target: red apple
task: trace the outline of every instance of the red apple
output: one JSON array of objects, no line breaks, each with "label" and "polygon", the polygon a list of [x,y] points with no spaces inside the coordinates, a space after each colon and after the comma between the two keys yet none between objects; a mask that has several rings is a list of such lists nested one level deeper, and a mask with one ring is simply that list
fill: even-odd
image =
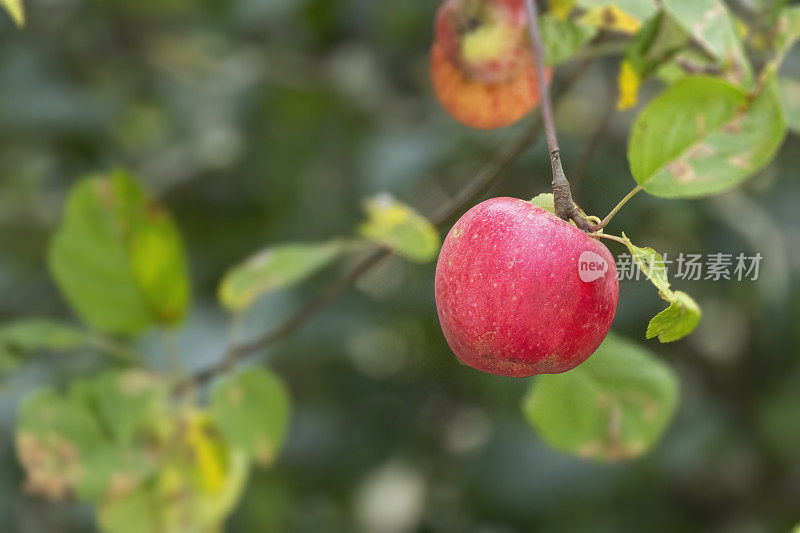
[{"label": "red apple", "polygon": [[[431,74],[434,91],[442,106],[457,120],[471,127],[479,129],[493,129],[507,126],[521,120],[539,104],[539,81],[534,63],[531,59],[522,73],[515,78],[504,83],[491,84],[473,81],[463,75],[461,71],[447,59],[439,43],[434,43],[431,55]],[[546,72],[548,84],[553,70],[549,68]]]},{"label": "red apple", "polygon": [[565,372],[584,362],[599,346],[609,331],[617,307],[618,283],[614,259],[605,246],[570,223],[526,201],[510,198],[494,198],[473,207],[452,228],[443,245],[436,268],[435,291],[438,314],[446,340],[459,359],[471,367],[489,373],[508,376],[522,376]]},{"label": "red apple", "polygon": [[527,15],[524,0],[445,0],[439,9],[436,20],[436,41],[441,47],[446,57],[471,81],[486,83],[503,83],[518,77],[530,62],[531,54],[527,32]]}]

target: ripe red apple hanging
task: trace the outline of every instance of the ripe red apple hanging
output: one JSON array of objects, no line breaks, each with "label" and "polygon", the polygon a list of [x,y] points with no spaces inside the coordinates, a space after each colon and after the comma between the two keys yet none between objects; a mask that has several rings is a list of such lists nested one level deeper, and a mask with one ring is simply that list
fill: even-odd
[{"label": "ripe red apple hanging", "polygon": [[453,227],[444,242],[437,265],[435,283],[436,304],[442,328],[449,345],[459,359],[469,366],[488,373],[510,376],[526,376],[567,371],[582,363],[595,351],[608,333],[616,311],[618,296],[618,281],[613,257],[605,246],[570,223],[526,201],[510,198],[495,198],[473,207]]}]

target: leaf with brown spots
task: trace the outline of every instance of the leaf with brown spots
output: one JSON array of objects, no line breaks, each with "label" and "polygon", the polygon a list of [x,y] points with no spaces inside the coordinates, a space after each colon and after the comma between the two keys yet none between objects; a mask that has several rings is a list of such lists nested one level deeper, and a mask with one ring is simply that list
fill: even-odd
[{"label": "leaf with brown spots", "polygon": [[30,493],[53,499],[62,499],[85,492],[87,484],[91,486],[92,462],[107,444],[100,426],[97,421],[81,402],[49,390],[44,390],[29,398],[22,406],[16,442],[18,458],[27,475],[26,488]]},{"label": "leaf with brown spots", "polygon": [[30,491],[51,498],[62,499],[72,495],[90,503],[121,496],[133,490],[153,473],[160,453],[158,443],[171,440],[164,435],[164,425],[168,423],[168,388],[166,383],[142,371],[126,370],[75,381],[67,392],[62,393],[49,389],[39,391],[24,402],[20,411],[17,438],[17,453],[28,479],[27,486]]},{"label": "leaf with brown spots", "polygon": [[217,385],[212,393],[211,410],[214,422],[221,432],[234,447],[243,451],[253,460],[263,465],[268,465],[272,463],[283,444],[288,428],[290,409],[289,397],[284,386],[274,374],[259,368],[251,368],[231,377],[226,378]]},{"label": "leaf with brown spots", "polygon": [[558,450],[594,460],[611,461],[635,458],[650,450],[658,441],[674,415],[678,398],[678,383],[673,371],[646,349],[610,333],[598,350],[585,363],[566,373],[538,376],[523,404],[525,414],[547,444]]},{"label": "leaf with brown spots", "polygon": [[[249,463],[243,453],[234,451],[215,435],[203,436],[205,459],[200,459],[194,448],[185,449],[183,441],[172,447],[175,453],[156,475],[152,483],[139,484],[132,490],[100,502],[97,507],[97,518],[101,530],[111,533],[132,533],[201,532],[224,531],[223,522],[239,501],[248,478]],[[203,460],[220,464],[219,483],[211,492],[204,484]]]},{"label": "leaf with brown spots", "polygon": [[774,75],[769,73],[759,94],[750,96],[742,89],[723,80],[706,76],[687,77],[677,82],[648,105],[638,116],[631,133],[628,150],[631,171],[635,179],[648,193],[662,197],[698,197],[724,192],[756,173],[770,161],[783,141],[786,125],[776,89]]},{"label": "leaf with brown spots", "polygon": [[733,18],[722,0],[664,0],[663,5],[667,14],[687,31],[704,50],[708,54],[716,59],[718,64],[722,67],[727,79],[735,84],[750,89],[753,85],[753,76],[752,69],[736,29]]}]

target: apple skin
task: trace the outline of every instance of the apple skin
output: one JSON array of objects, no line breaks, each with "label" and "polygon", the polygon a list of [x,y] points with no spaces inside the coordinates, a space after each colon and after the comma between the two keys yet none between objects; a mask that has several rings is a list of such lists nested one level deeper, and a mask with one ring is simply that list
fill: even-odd
[{"label": "apple skin", "polygon": [[467,79],[482,83],[503,83],[518,77],[532,60],[527,31],[528,18],[524,0],[445,0],[438,10],[435,25],[436,41],[450,62],[457,66]]},{"label": "apple skin", "polygon": [[[617,306],[619,289],[614,259],[606,247],[571,224],[528,202],[512,198],[493,198],[472,208],[454,225],[444,242],[436,268],[435,291],[437,309],[444,336],[456,356],[467,365],[486,373],[516,377],[565,372],[584,362],[599,346],[609,331]],[[604,274],[592,281],[583,281],[578,270],[579,259],[584,252],[596,253],[608,266]]]}]

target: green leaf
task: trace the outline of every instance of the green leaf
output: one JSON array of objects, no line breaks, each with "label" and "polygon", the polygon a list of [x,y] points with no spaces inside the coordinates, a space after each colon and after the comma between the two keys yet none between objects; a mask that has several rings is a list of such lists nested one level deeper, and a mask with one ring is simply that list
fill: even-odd
[{"label": "green leaf", "polygon": [[646,334],[649,339],[657,336],[660,342],[664,343],[678,340],[690,334],[697,326],[701,317],[701,310],[695,301],[687,294],[681,291],[674,291],[674,298],[670,303],[669,307],[655,316],[649,323]]},{"label": "green leaf", "polygon": [[659,291],[660,297],[669,303],[669,307],[654,317],[649,323],[646,334],[648,339],[658,336],[661,343],[676,341],[691,333],[697,326],[702,316],[700,308],[696,302],[687,294],[681,291],[672,291],[670,285],[662,255],[651,248],[646,248],[635,246],[623,232],[622,240],[629,250],[634,261],[640,269]]},{"label": "green leaf", "polygon": [[786,115],[788,128],[795,133],[800,134],[800,80],[792,79],[782,79],[779,80],[779,90],[782,104]]},{"label": "green leaf", "polygon": [[768,76],[763,88],[757,96],[751,98],[741,89],[720,79],[703,76],[693,76],[680,80],[647,106],[638,117],[633,127],[629,142],[628,155],[632,174],[648,193],[662,197],[696,197],[724,192],[733,187],[765,166],[780,147],[785,134],[785,121],[775,86],[774,76]]},{"label": "green leaf", "polygon": [[646,349],[611,333],[588,360],[574,369],[563,374],[543,375],[536,378],[523,406],[527,418],[536,428],[545,442],[557,450],[596,460],[609,461],[635,458],[650,450],[658,441],[674,415],[678,398],[678,382],[673,371]]},{"label": "green leaf", "polygon": [[25,24],[25,14],[22,0],[0,0],[0,6],[4,7],[10,15],[15,24],[19,27],[23,27]]},{"label": "green leaf", "polygon": [[166,383],[156,375],[138,369],[130,369],[121,371],[112,371],[87,380],[76,382],[71,390],[73,396],[82,398],[91,408],[114,442],[128,446],[133,443],[135,437],[148,430],[167,404],[169,391]]},{"label": "green leaf", "polygon": [[219,288],[219,298],[223,306],[232,311],[240,311],[246,309],[259,297],[270,292],[297,284],[330,264],[348,250],[346,243],[339,241],[313,244],[288,244],[270,247],[260,252],[242,264],[231,269],[225,276]]},{"label": "green leaf", "polygon": [[124,497],[111,500],[100,505],[97,509],[97,521],[102,531],[109,533],[158,533],[170,530],[163,528],[164,503],[155,487],[144,486],[137,489]]},{"label": "green leaf", "polygon": [[623,237],[634,261],[647,278],[653,283],[660,292],[665,292],[669,291],[670,285],[662,255],[657,252],[652,248],[648,247],[638,247],[632,244],[630,240],[623,233]]},{"label": "green leaf", "polygon": [[70,326],[46,319],[26,319],[0,326],[0,377],[4,376],[17,369],[23,362],[25,358],[30,357],[41,351],[67,351],[82,347],[87,341],[86,334]]},{"label": "green leaf", "polygon": [[598,29],[590,26],[579,25],[569,20],[562,20],[552,15],[546,14],[541,17],[540,24],[541,36],[545,51],[546,65],[555,66],[571,59],[580,51],[582,47],[598,33]]},{"label": "green leaf", "polygon": [[626,49],[625,59],[621,62],[618,83],[619,96],[617,104],[617,110],[624,110],[635,106],[638,102],[638,94],[642,83],[662,66],[672,59],[689,41],[688,35],[676,23],[659,11],[656,15],[647,20],[640,30],[631,40]]},{"label": "green leaf", "polygon": [[530,202],[534,205],[543,209],[551,213],[555,214],[554,199],[553,193],[545,193],[535,196]]},{"label": "green leaf", "polygon": [[435,227],[425,218],[408,206],[397,201],[388,195],[380,195],[365,202],[365,208],[369,219],[360,227],[360,235],[376,243],[387,247],[413,261],[423,263],[436,259],[441,243],[439,235]]},{"label": "green leaf", "polygon": [[95,328],[106,332],[128,334],[139,332],[157,322],[166,325],[173,325],[181,321],[188,305],[189,287],[186,264],[180,236],[168,214],[152,201],[128,174],[116,171],[108,178],[91,178],[83,180],[74,187],[68,199],[64,221],[52,240],[49,253],[50,268],[63,294],[85,321]]},{"label": "green leaf", "polygon": [[63,351],[79,348],[88,340],[85,333],[68,325],[46,319],[26,319],[0,326],[0,346],[10,350],[26,353],[42,350]]},{"label": "green leaf", "polygon": [[290,410],[290,402],[285,387],[275,375],[263,369],[251,368],[231,378],[227,378],[220,382],[212,393],[211,408],[215,424],[233,446],[244,451],[254,460],[263,465],[271,464],[281,447],[287,433]]},{"label": "green leaf", "polygon": [[689,36],[681,27],[663,13],[659,12],[645,23],[640,32],[635,35],[626,49],[626,58],[643,79],[652,75],[658,67],[675,56],[689,41]]},{"label": "green leaf", "polygon": [[752,89],[753,81],[753,75],[751,67],[736,29],[734,20],[726,6],[722,0],[693,0],[689,2],[682,0],[664,0],[663,5],[665,10],[678,24],[682,26],[707,53],[716,58],[727,74],[728,79],[737,85]]},{"label": "green leaf", "polygon": [[186,263],[181,235],[168,214],[155,205],[141,205],[144,210],[130,237],[130,259],[134,277],[151,312],[158,322],[167,325],[173,325],[182,321],[188,307],[190,290]]}]

